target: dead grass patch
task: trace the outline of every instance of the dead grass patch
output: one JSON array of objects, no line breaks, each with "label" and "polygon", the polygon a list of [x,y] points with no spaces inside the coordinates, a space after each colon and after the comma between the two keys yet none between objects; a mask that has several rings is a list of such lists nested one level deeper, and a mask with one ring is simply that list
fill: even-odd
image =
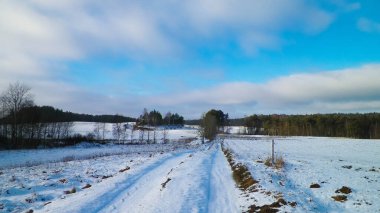
[{"label": "dead grass patch", "polygon": [[272,162],[272,157],[267,157],[264,162],[264,166],[265,165],[269,167],[273,167],[277,169],[281,169],[284,168],[285,164],[285,161],[283,157],[281,156],[275,156],[274,161],[274,165]]},{"label": "dead grass patch", "polygon": [[119,170],[120,173],[124,172],[130,169],[130,167],[128,165],[126,168]]},{"label": "dead grass patch", "polygon": [[87,183],[83,188],[82,186],[82,189],[86,189],[91,187],[91,185]]},{"label": "dead grass patch", "polygon": [[347,196],[345,195],[335,195],[337,196],[332,196],[332,198],[336,201],[340,202],[344,202],[347,201]]},{"label": "dead grass patch", "polygon": [[310,185],[310,188],[320,188],[321,187],[318,183],[314,183]]},{"label": "dead grass patch", "polygon": [[76,193],[76,188],[74,187],[70,190],[64,191],[64,194],[71,194]]},{"label": "dead grass patch", "polygon": [[67,179],[60,179],[59,182],[63,183],[67,183],[68,182]]},{"label": "dead grass patch", "polygon": [[281,198],[271,204],[269,204],[261,206],[251,205],[248,210],[249,213],[253,212],[264,213],[274,213],[278,212],[280,207],[288,204],[287,203],[283,198]]},{"label": "dead grass patch", "polygon": [[335,191],[335,193],[337,193],[350,194],[352,191],[352,189],[346,186],[343,186],[343,187]]},{"label": "dead grass patch", "polygon": [[101,177],[103,178],[101,179],[107,179],[111,177],[113,177],[113,175],[105,175]]},{"label": "dead grass patch", "polygon": [[245,191],[249,189],[254,191],[254,185],[259,182],[254,179],[246,166],[240,163],[236,163],[233,158],[232,152],[230,150],[222,148],[223,151],[227,159],[227,160],[231,167],[232,171],[233,178],[238,187],[242,190]]}]

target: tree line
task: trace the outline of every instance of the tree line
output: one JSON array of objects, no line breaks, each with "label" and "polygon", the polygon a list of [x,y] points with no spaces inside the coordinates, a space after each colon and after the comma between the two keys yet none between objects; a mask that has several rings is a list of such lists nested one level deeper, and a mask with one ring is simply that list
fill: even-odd
[{"label": "tree line", "polygon": [[179,115],[180,114],[176,113],[167,112],[163,118],[162,114],[159,111],[153,110],[149,112],[145,107],[142,113],[136,121],[137,125],[143,126],[147,125],[150,126],[159,126],[163,125],[168,126],[183,126],[184,124],[184,117]]},{"label": "tree line", "polygon": [[[54,122],[75,122],[73,121],[82,122],[100,122],[104,123],[127,122],[134,122],[137,120],[134,118],[128,117],[116,114],[117,115],[98,115],[82,114],[65,111],[49,106],[41,106],[31,105],[33,106],[28,106],[19,110],[18,117],[19,121],[24,123],[35,122],[47,123]],[[11,120],[11,116],[9,115],[0,119],[4,123],[9,123]]]},{"label": "tree line", "polygon": [[[163,125],[168,126],[183,126],[184,122],[184,118],[177,113],[167,112],[163,118],[160,112],[154,110],[149,112],[145,108],[143,114],[137,119],[120,115],[94,115],[73,113],[49,106],[37,106],[34,102],[34,97],[30,92],[31,88],[18,82],[9,86],[0,96],[0,149],[35,148],[39,146],[48,147],[71,145],[79,142],[86,141],[108,142],[113,140],[105,138],[107,132],[106,123],[112,123],[112,135],[117,142],[121,143],[127,141],[134,143],[156,143],[158,140],[158,133],[163,137],[164,143],[168,141],[168,132],[165,126],[159,132],[154,127]],[[86,135],[73,134],[73,121],[94,122],[94,130]],[[127,132],[129,128],[131,131],[129,140]],[[136,125],[129,125],[128,122],[136,122]],[[137,131],[139,135],[137,140],[135,137]]]},{"label": "tree line", "polygon": [[135,119],[119,115],[97,115],[79,114],[70,112],[66,112],[49,106],[35,106],[33,95],[30,92],[31,88],[18,82],[9,86],[0,96],[0,148],[12,149],[25,148],[34,148],[40,146],[44,147],[61,145],[71,145],[87,138],[77,135],[72,135],[73,121],[79,121],[111,123],[118,122],[118,123],[135,121]]},{"label": "tree line", "polygon": [[380,139],[380,113],[352,114],[346,114],[338,113],[336,114],[324,114],[302,115],[253,115],[240,120],[247,129],[247,134],[262,134],[288,136],[313,136],[336,137],[343,137],[367,139]]},{"label": "tree line", "polygon": [[216,119],[221,119],[223,114],[227,116],[226,123],[231,126],[245,126],[244,131],[240,134],[246,134],[255,135],[259,134],[266,135],[293,136],[309,136],[332,137],[343,137],[365,139],[380,139],[380,113],[366,113],[362,114],[358,113],[347,113],[300,115],[279,115],[275,114],[269,115],[259,115],[255,114],[244,118],[228,119],[228,114],[224,114],[221,110],[217,113],[218,110],[210,110],[199,119],[193,120],[187,120],[185,124],[192,125],[199,125],[202,132],[200,135],[205,136],[206,139],[215,137],[216,133],[221,131],[220,126],[220,122]]}]

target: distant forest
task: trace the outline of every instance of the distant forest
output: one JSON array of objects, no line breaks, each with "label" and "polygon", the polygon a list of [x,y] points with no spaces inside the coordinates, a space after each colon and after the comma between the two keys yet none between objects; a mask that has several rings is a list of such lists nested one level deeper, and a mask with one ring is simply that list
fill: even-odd
[{"label": "distant forest", "polygon": [[0,148],[12,149],[23,148],[34,148],[38,146],[49,147],[64,145],[70,145],[89,139],[85,136],[73,135],[71,133],[74,121],[92,122],[111,123],[118,123],[135,121],[136,119],[119,115],[97,115],[79,114],[70,112],[66,112],[49,106],[32,106],[34,105],[21,108],[17,113],[11,113],[0,119]]},{"label": "distant forest", "polygon": [[[228,125],[235,126],[245,126],[247,131],[242,134],[260,134],[286,136],[315,136],[338,137],[343,137],[369,139],[380,139],[380,113],[352,114],[346,114],[338,113],[336,114],[324,114],[302,115],[252,115],[246,118],[230,119]],[[188,120],[185,124],[192,125],[199,125],[201,120]]]},{"label": "distant forest", "polygon": [[[21,109],[18,113],[17,119],[18,118],[20,123],[34,123],[38,122],[42,123],[61,122],[72,122],[76,121],[89,122],[102,122],[106,123],[125,122],[133,122],[137,119],[133,118],[120,115],[97,115],[81,114],[65,111],[49,106],[30,106]],[[10,115],[2,119],[1,118],[2,123],[7,123],[7,121],[11,121],[11,115]]]},{"label": "distant forest", "polygon": [[[17,81],[16,83],[10,84],[8,88],[0,94],[0,149],[17,149],[43,147],[51,147],[71,145],[84,141],[90,141],[105,142],[106,123],[112,123],[112,132],[115,141],[119,142],[126,139],[127,133],[127,129],[131,128],[132,132],[137,128],[142,128],[141,140],[143,143],[145,131],[148,131],[148,143],[150,143],[149,137],[151,128],[127,125],[125,122],[135,122],[141,126],[157,126],[162,125],[180,127],[184,122],[184,118],[178,114],[169,112],[163,117],[161,113],[155,110],[149,112],[145,108],[143,114],[137,119],[120,115],[94,115],[73,113],[49,106],[37,106],[34,102],[34,97],[30,92],[31,88]],[[89,132],[85,135],[73,133],[74,122],[95,122],[93,132]],[[153,141],[156,142],[156,132],[153,128]],[[166,141],[167,132],[163,140]]]}]

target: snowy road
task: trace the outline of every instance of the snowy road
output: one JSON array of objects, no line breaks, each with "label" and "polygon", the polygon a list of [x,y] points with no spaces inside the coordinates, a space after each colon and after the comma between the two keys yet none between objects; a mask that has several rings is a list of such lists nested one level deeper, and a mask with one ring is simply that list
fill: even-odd
[{"label": "snowy road", "polygon": [[[239,164],[245,165],[257,183],[253,188],[244,191],[236,188],[232,175],[231,167],[225,157],[219,141],[212,143],[181,146],[177,144],[137,145],[125,145],[123,154],[118,154],[118,146],[69,148],[46,150],[48,157],[34,166],[6,167],[0,168],[0,212],[26,212],[30,210],[34,212],[156,212],[243,212],[249,209],[259,210],[273,206],[281,212],[380,212],[379,198],[380,186],[379,182],[380,178],[379,156],[380,144],[378,140],[363,140],[328,138],[298,137],[290,137],[276,139],[276,153],[284,157],[286,165],[281,169],[274,169],[266,166],[263,162],[270,153],[271,143],[270,138],[248,140],[232,139],[225,139],[222,146],[231,152],[235,166]],[[17,162],[26,165],[33,155],[41,154],[42,150],[18,151],[10,151],[3,159],[22,158]],[[87,154],[99,153],[103,150],[114,155],[86,158]],[[346,202],[337,202],[334,197],[345,195]],[[348,194],[339,191],[344,187],[352,189]],[[64,156],[73,156],[71,160],[59,161]],[[319,188],[310,188],[313,183],[319,184]],[[235,167],[235,179],[238,171]],[[55,157],[52,153],[60,153]]]},{"label": "snowy road", "polygon": [[181,152],[159,159],[152,163],[136,171],[132,174],[126,174],[111,178],[91,188],[69,196],[61,200],[57,200],[37,211],[46,212],[240,212],[238,202],[239,191],[235,186],[229,166],[220,148],[220,144],[215,143],[198,150]]}]

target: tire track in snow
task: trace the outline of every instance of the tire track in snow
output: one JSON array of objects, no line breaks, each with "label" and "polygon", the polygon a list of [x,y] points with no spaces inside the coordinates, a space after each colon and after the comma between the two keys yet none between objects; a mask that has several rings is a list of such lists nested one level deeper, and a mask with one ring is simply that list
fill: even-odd
[{"label": "tire track in snow", "polygon": [[[111,212],[116,210],[120,202],[125,202],[125,195],[129,196],[133,192],[140,189],[141,185],[139,185],[142,180],[144,183],[144,179],[148,179],[149,182],[149,177],[155,178],[159,178],[161,176],[156,177],[157,175],[157,171],[162,171],[166,172],[164,167],[171,167],[170,165],[174,165],[184,157],[193,151],[186,151],[167,158],[162,159],[149,166],[139,173],[127,179],[127,181],[119,185],[116,190],[110,192],[103,195],[97,199],[92,202],[84,208],[79,212]],[[90,206],[90,211],[88,210]]]},{"label": "tire track in snow", "polygon": [[[195,151],[186,151],[178,153],[160,159],[149,165],[145,167],[135,174],[131,175],[127,175],[125,179],[121,181],[114,183],[111,182],[113,185],[106,189],[108,190],[103,193],[98,195],[99,192],[92,192],[87,198],[85,193],[91,193],[88,191],[81,194],[76,194],[69,199],[64,200],[52,209],[40,209],[44,212],[65,212],[76,213],[74,212],[82,213],[101,212],[109,208],[112,203],[117,202],[119,197],[127,193],[128,194],[139,181],[149,175],[155,171],[160,170],[160,168],[172,162],[176,163],[190,154]],[[81,203],[76,203],[75,198],[77,198]],[[80,197],[73,197],[79,195]]]},{"label": "tire track in snow", "polygon": [[208,149],[204,154],[204,158],[201,162],[196,169],[194,173],[198,177],[198,181],[195,181],[196,186],[188,191],[182,204],[180,212],[208,212],[210,201],[210,196],[212,188],[211,187],[211,173],[215,160],[216,155],[218,150],[215,144],[211,144],[211,145]]},{"label": "tire track in snow", "polygon": [[[177,161],[160,167],[160,170],[153,172],[151,177],[147,177],[150,181],[144,181],[143,179],[136,184],[137,188],[133,193],[127,194],[125,198],[122,198],[123,201],[116,202],[112,204],[115,208],[109,207],[103,212],[123,212],[122,209],[132,212],[190,212],[182,209],[184,204],[188,204],[196,211],[204,207],[207,212],[208,199],[204,199],[205,196],[199,195],[200,191],[205,192],[209,191],[207,184],[202,184],[199,187],[199,183],[207,183],[210,178],[203,179],[198,175],[198,171],[200,168],[204,172],[203,166],[204,162],[210,159],[210,155],[211,151],[209,149],[212,145],[212,144],[202,150],[199,150],[188,156],[184,159],[177,159]],[[169,177],[171,180],[164,189],[161,184],[166,181]],[[195,200],[199,202],[194,202]]]},{"label": "tire track in snow", "polygon": [[[121,180],[110,187],[106,187],[99,193],[95,194],[91,194],[87,197],[77,197],[79,204],[74,204],[76,201],[74,197],[70,200],[65,200],[59,205],[61,209],[53,209],[51,212],[127,212],[131,213],[136,212],[223,212],[235,212],[239,211],[235,201],[239,193],[234,191],[235,187],[226,161],[221,151],[219,143],[213,143],[203,149],[197,149],[190,151],[184,152],[163,158],[140,170],[140,171]],[[163,189],[162,184],[169,178],[172,178]]]}]

